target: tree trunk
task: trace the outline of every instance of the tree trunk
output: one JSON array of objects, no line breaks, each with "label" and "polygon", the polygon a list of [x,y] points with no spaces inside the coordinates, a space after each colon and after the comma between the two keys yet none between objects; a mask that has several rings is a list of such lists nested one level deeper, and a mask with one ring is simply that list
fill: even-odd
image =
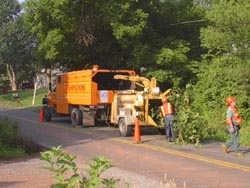
[{"label": "tree trunk", "polygon": [[15,73],[12,66],[8,64],[6,64],[7,73],[10,81],[10,86],[11,84],[12,91],[16,91],[17,90],[16,83],[16,78]]}]

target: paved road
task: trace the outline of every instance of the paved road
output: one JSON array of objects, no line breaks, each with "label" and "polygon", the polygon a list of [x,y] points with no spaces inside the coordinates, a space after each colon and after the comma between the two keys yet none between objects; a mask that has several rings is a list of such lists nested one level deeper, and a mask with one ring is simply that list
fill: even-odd
[{"label": "paved road", "polygon": [[95,127],[73,128],[70,126],[70,122],[69,118],[55,117],[51,123],[44,123],[38,122],[39,114],[30,109],[20,109],[10,110],[6,109],[0,110],[0,116],[8,116],[17,120],[24,135],[28,137],[37,143],[49,148],[53,146],[61,145],[70,153],[77,156],[78,161],[82,164],[91,158],[103,155],[108,159],[112,159],[114,167],[111,171],[112,176],[122,179],[123,182],[130,182],[130,187],[154,188],[159,187],[161,181],[166,183],[173,179],[179,188],[183,187],[192,188],[250,188],[250,148],[245,148],[246,157],[235,157],[233,153],[225,154],[221,151],[220,143],[209,143],[205,144],[200,147],[195,147],[191,145],[181,146],[177,146],[166,142],[163,135],[159,135],[155,130],[142,129],[141,134],[142,144],[133,144],[133,137],[122,138],[118,134],[118,129],[111,127]]}]

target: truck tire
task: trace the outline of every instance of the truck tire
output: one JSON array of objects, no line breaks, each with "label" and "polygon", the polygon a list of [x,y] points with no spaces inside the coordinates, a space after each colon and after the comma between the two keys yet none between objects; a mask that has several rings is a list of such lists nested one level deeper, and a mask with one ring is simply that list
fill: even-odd
[{"label": "truck tire", "polygon": [[105,119],[104,121],[101,117],[104,112],[105,114],[105,111],[103,110],[98,109],[95,114],[94,121],[94,125],[97,126],[101,126],[105,125]]},{"label": "truck tire", "polygon": [[71,118],[72,126],[74,127],[82,125],[82,120],[83,116],[82,118],[82,113],[80,109],[78,108],[73,108],[72,112],[71,113]]},{"label": "truck tire", "polygon": [[100,110],[97,110],[94,117],[94,126],[100,126],[101,124],[100,120],[99,120],[101,116],[100,114]]},{"label": "truck tire", "polygon": [[124,137],[130,136],[132,135],[133,127],[130,125],[126,125],[126,122],[124,118],[120,118],[118,122],[118,126],[120,135]]}]

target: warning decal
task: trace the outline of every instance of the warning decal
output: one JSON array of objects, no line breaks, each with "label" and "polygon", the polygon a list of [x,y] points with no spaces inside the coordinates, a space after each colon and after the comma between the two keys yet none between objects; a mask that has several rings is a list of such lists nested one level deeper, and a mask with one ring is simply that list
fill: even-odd
[{"label": "warning decal", "polygon": [[100,91],[100,102],[108,102],[108,91],[107,90],[104,90]]}]

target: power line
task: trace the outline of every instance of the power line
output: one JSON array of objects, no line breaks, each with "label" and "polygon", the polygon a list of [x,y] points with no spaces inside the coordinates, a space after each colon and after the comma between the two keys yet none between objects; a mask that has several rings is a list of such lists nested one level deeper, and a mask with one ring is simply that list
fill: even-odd
[{"label": "power line", "polygon": [[209,20],[203,19],[199,20],[197,20],[187,21],[181,22],[170,24],[170,26],[179,25],[187,24],[192,23],[196,23],[205,22]]}]

